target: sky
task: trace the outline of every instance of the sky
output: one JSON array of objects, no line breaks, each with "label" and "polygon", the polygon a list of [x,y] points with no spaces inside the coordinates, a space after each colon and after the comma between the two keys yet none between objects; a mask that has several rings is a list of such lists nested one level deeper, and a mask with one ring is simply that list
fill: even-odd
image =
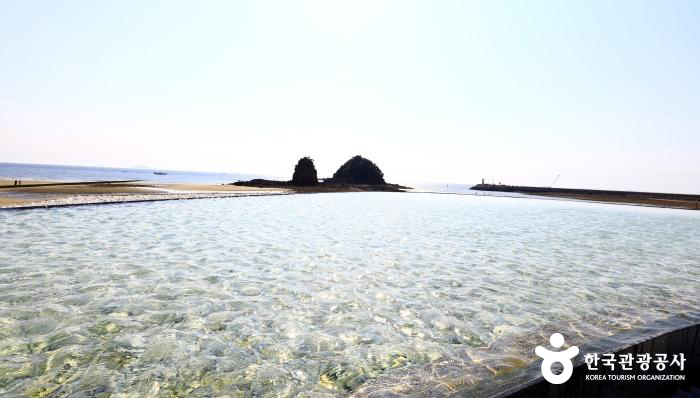
[{"label": "sky", "polygon": [[301,156],[312,156],[321,177],[328,177],[349,157],[359,154],[378,163],[389,182],[477,183],[483,178],[496,183],[547,186],[559,175],[556,186],[700,193],[700,11],[699,1],[385,1],[381,0],[325,1],[14,1],[0,0],[0,162],[14,162],[123,167],[142,165],[164,169],[252,173],[290,178],[295,163]]}]

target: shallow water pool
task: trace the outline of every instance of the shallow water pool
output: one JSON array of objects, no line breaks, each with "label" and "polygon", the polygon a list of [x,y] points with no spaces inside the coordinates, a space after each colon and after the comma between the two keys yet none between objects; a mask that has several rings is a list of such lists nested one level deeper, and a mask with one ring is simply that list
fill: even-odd
[{"label": "shallow water pool", "polygon": [[575,345],[698,309],[700,302],[700,212],[547,200],[399,193],[346,193],[166,202],[0,212],[0,395],[43,396],[326,396],[365,395],[380,389],[398,394],[425,391],[443,395],[521,368],[537,359],[532,349],[557,331]]}]

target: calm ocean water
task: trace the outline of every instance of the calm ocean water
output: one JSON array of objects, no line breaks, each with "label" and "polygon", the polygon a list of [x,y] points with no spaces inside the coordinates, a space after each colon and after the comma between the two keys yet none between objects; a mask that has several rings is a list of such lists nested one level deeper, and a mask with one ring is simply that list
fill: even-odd
[{"label": "calm ocean water", "polygon": [[700,302],[700,215],[696,212],[572,202],[449,195],[385,193],[350,193],[164,202],[0,212],[0,395],[59,395],[94,396],[113,393],[128,396],[331,396],[364,395],[377,389],[443,395],[503,375],[514,374],[536,359],[533,349],[558,331],[572,344],[583,344],[696,310]]},{"label": "calm ocean water", "polygon": [[[199,172],[153,169],[113,168],[76,166],[7,163],[0,163],[0,178],[19,179],[43,179],[65,181],[93,181],[116,180],[142,180],[152,182],[191,183],[227,183],[261,177],[255,175],[228,173]],[[155,175],[154,171],[168,173],[165,175]]]}]

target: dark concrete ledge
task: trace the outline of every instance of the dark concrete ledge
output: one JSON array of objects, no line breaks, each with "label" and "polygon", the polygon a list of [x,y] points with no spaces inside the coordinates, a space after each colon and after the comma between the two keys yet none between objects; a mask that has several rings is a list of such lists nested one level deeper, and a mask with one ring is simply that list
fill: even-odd
[{"label": "dark concrete ledge", "polygon": [[[700,322],[697,315],[693,315],[685,320],[684,325],[679,328],[657,332],[635,340],[621,348],[609,350],[599,350],[607,344],[606,339],[590,344],[580,346],[580,353],[575,361],[573,375],[567,382],[559,385],[552,385],[542,377],[540,371],[541,361],[537,361],[509,380],[501,380],[500,383],[486,382],[479,386],[454,394],[453,397],[521,398],[529,397],[542,398],[565,398],[614,397],[630,398],[647,397],[670,397],[681,391],[686,391],[692,387],[700,389]],[[607,353],[622,354],[633,354],[635,359],[637,354],[667,354],[670,361],[674,354],[685,354],[685,366],[683,372],[677,367],[668,368],[663,372],[657,371],[652,360],[650,369],[644,372],[635,367],[630,371],[622,371],[619,365],[612,371],[598,364],[599,371],[589,370],[583,358],[585,353],[594,352],[600,355]],[[678,375],[684,375],[685,381],[665,380],[609,380],[609,375]],[[605,375],[608,380],[592,380],[588,378]],[[652,330],[665,322],[659,322],[646,330]],[[688,320],[693,320],[693,324],[688,325]]]}]

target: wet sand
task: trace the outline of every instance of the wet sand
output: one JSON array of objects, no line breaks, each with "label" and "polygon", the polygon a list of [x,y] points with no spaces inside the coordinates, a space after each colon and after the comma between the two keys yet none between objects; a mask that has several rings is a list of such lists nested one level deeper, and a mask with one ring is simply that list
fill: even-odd
[{"label": "wet sand", "polygon": [[545,196],[555,198],[581,200],[606,203],[621,204],[656,207],[673,208],[696,210],[700,210],[700,202],[696,201],[676,199],[637,198],[630,197],[609,195],[605,196],[597,195],[567,194],[543,193],[536,196]]},{"label": "wet sand", "polygon": [[[87,183],[83,185],[63,185],[58,181],[22,180],[23,186],[14,186],[14,180],[2,179],[0,183],[0,208],[48,207],[87,204],[93,204],[188,199],[243,196],[267,194],[281,194],[290,192],[283,189],[248,187],[228,185],[210,184],[176,184],[136,182],[124,183],[99,184]],[[54,185],[32,187],[33,184],[58,184]]]},{"label": "wet sand", "polygon": [[491,192],[510,192],[536,196],[607,203],[655,207],[673,208],[693,210],[700,210],[700,195],[656,192],[645,192],[587,189],[519,186],[486,184],[477,184],[469,189],[473,190]]}]

